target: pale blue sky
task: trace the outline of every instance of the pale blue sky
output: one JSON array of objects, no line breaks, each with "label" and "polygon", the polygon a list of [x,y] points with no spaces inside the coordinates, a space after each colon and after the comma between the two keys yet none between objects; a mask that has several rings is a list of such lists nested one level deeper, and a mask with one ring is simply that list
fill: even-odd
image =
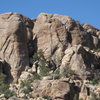
[{"label": "pale blue sky", "polygon": [[91,24],[96,27],[100,29],[100,0],[0,0],[0,13],[11,12],[18,12],[30,18],[35,18],[42,12],[51,13],[55,14],[54,13],[63,15],[67,15],[70,16],[76,20],[80,21],[83,25],[83,23],[87,23]]}]

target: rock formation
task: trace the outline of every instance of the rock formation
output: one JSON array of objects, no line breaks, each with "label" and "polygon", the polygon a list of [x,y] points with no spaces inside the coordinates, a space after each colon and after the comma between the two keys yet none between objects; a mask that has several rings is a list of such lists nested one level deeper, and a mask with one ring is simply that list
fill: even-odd
[{"label": "rock formation", "polygon": [[13,97],[11,93],[9,97],[3,90],[0,86],[0,100],[6,100],[6,98],[9,100],[92,100],[94,94],[95,100],[99,100],[100,94],[100,38],[100,30],[88,24],[81,25],[81,24],[70,17],[61,15],[53,14],[41,13],[37,19],[31,19],[17,13],[6,13],[4,14],[0,14],[0,39],[1,37],[0,44],[0,72],[6,76],[5,81],[10,83],[9,90],[15,92],[17,96]]},{"label": "rock formation", "polygon": [[15,81],[19,76],[22,71],[22,70],[26,69],[24,68],[29,66],[28,45],[27,47],[28,42],[32,39],[32,32],[31,30],[33,26],[33,22],[29,19],[19,14],[9,13],[5,13],[7,14],[1,14],[0,17],[0,39],[1,37],[0,44],[0,59],[1,59],[7,63],[8,64],[3,67],[7,66],[5,67],[9,69],[5,69],[7,70],[10,70],[12,77],[13,75],[13,77]]}]

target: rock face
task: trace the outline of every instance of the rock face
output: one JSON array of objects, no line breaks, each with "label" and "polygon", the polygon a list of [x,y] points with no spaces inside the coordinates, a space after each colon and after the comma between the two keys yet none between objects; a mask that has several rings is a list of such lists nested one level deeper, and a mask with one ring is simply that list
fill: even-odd
[{"label": "rock face", "polygon": [[99,30],[96,28],[88,24],[84,24],[83,27],[86,32],[87,33],[85,37],[86,39],[86,41],[84,45],[92,49],[96,48],[100,48],[100,43],[99,36],[98,32],[99,34]]},{"label": "rock face", "polygon": [[71,69],[75,71],[77,74],[81,76],[81,78],[85,78],[85,76],[89,76],[88,75],[92,77],[93,72],[94,72],[97,67],[98,65],[99,67],[99,62],[100,64],[99,59],[96,55],[95,55],[90,52],[85,50],[81,45],[76,45],[78,46],[74,46],[65,50],[65,55],[62,60],[62,65],[61,63],[60,70],[62,74],[66,69],[67,71],[67,67],[71,67]]},{"label": "rock face", "polygon": [[68,46],[72,45],[76,45],[82,43],[83,41],[82,39],[84,32],[81,28],[83,28],[79,25],[81,24],[76,23],[73,19],[68,16],[55,15],[43,13],[41,14],[40,14],[36,21],[35,25],[33,29],[33,33],[36,34],[37,42],[37,47],[39,51],[39,49],[43,50],[44,54],[46,58],[46,59],[50,58],[54,60],[55,62],[58,66],[61,61],[63,54],[64,51]]},{"label": "rock face", "polygon": [[30,39],[31,41],[32,36],[32,32],[31,30],[33,26],[33,24],[31,20],[19,14],[15,13],[16,14],[10,13],[4,13],[6,14],[1,14],[0,17],[0,36],[1,40],[0,41],[0,59],[4,60],[7,64],[7,66],[10,71],[12,76],[13,76],[14,80],[18,80],[17,79],[21,73],[21,71],[25,69],[25,67],[29,66],[29,62],[28,49],[27,44]]},{"label": "rock face", "polygon": [[62,58],[64,54],[64,51],[68,48],[72,46],[81,44],[83,46],[87,47],[91,49],[95,48],[99,48],[100,46],[99,46],[100,41],[97,34],[96,34],[99,30],[93,27],[86,24],[84,25],[83,26],[78,23],[68,16],[65,16],[54,14],[55,15],[43,13],[39,15],[36,21],[33,29],[33,33],[36,35],[37,45],[37,49],[40,50],[40,49],[43,50],[45,58],[48,59],[53,59],[57,66],[59,66],[60,65]]},{"label": "rock face", "polygon": [[[37,19],[30,19],[20,14],[16,13],[6,13],[4,14],[0,14],[0,70],[0,100],[37,100],[81,100],[79,99],[88,100],[99,100],[100,96],[100,59],[100,30],[88,24],[81,25],[81,24],[70,17],[69,16],[65,16],[54,14],[41,13]],[[5,87],[2,83],[5,82],[6,78],[10,80],[7,81],[13,80],[17,84],[10,84],[9,88],[6,89],[8,91],[5,91]],[[10,94],[12,96],[14,92],[16,93],[15,97],[7,98]],[[94,86],[91,84],[96,84]],[[95,99],[92,98],[95,97]]]},{"label": "rock face", "polygon": [[56,63],[59,63],[62,57],[64,48],[66,48],[67,44],[67,40],[66,38],[68,34],[66,30],[66,28],[62,23],[61,21],[53,17],[53,15],[49,14],[48,14],[42,13],[44,14],[40,14],[39,17],[38,17],[33,29],[33,33],[36,34],[37,42],[37,46],[39,51],[40,49],[43,50],[44,54],[46,59],[51,59],[55,60]]},{"label": "rock face", "polygon": [[44,80],[40,81],[35,81],[33,84],[33,88],[32,95],[33,97],[37,97],[40,96],[38,97],[45,96],[50,96],[53,100],[56,99],[69,100],[73,100],[73,93],[71,89],[73,87],[70,87],[69,83],[68,83],[64,80]]}]

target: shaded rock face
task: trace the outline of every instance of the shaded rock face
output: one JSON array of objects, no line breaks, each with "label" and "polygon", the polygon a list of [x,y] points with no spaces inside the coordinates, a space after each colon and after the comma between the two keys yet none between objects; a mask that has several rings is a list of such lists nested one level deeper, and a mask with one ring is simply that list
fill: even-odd
[{"label": "shaded rock face", "polygon": [[98,32],[99,34],[99,30],[96,28],[88,24],[84,24],[83,27],[87,34],[85,35],[87,36],[84,36],[86,40],[87,41],[83,44],[86,46],[90,48],[90,49],[99,48],[100,48],[100,43],[99,36]]},{"label": "shaded rock face", "polygon": [[17,79],[19,76],[21,72],[21,71],[25,69],[25,67],[29,66],[29,58],[28,53],[27,44],[32,38],[32,32],[31,30],[33,26],[33,24],[31,20],[27,18],[22,16],[22,15],[15,13],[16,14],[10,13],[4,13],[6,14],[1,14],[0,17],[0,39],[1,37],[0,44],[0,59],[4,60],[10,68],[11,75],[13,76],[14,80],[18,80]]}]

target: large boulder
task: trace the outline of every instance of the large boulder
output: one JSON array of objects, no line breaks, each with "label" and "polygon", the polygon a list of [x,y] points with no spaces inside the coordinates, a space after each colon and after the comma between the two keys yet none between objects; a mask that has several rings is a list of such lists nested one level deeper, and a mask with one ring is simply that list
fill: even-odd
[{"label": "large boulder", "polygon": [[1,59],[7,63],[7,67],[9,67],[9,69],[14,80],[16,81],[20,74],[21,74],[22,70],[24,70],[28,65],[29,67],[29,61],[28,50],[27,46],[28,42],[32,39],[32,32],[31,30],[33,26],[33,22],[28,18],[25,17],[20,14],[14,13],[7,13],[3,14],[0,14],[0,39],[1,37],[0,44],[0,59]]}]

